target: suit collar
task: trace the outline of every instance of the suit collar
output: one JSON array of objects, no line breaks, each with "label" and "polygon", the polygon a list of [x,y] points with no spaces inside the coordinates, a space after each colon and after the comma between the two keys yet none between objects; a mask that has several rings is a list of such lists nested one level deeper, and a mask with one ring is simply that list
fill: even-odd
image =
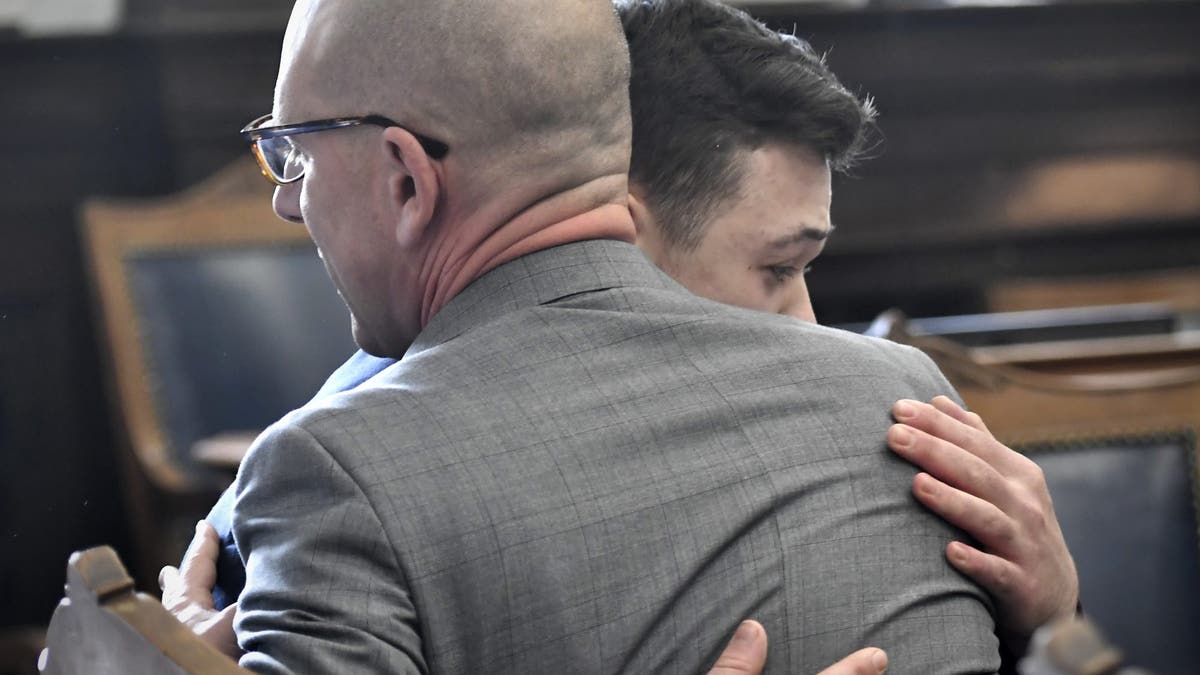
[{"label": "suit collar", "polygon": [[405,356],[411,356],[450,340],[475,327],[520,309],[550,303],[568,296],[612,288],[636,286],[679,289],[678,285],[650,262],[636,246],[616,240],[587,240],[538,251],[505,263],[480,277],[444,306],[417,337]]}]

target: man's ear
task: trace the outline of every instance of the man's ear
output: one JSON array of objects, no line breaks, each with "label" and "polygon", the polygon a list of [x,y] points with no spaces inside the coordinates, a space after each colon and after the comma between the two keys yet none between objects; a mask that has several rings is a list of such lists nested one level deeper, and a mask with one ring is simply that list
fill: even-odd
[{"label": "man's ear", "polygon": [[632,180],[629,185],[629,210],[635,226],[636,238],[635,243],[652,262],[664,269],[672,269],[674,265],[671,257],[672,247],[668,244],[658,219],[647,202],[645,188]]},{"label": "man's ear", "polygon": [[641,185],[631,180],[629,186],[629,194],[628,201],[630,213],[635,226],[638,245],[643,245],[649,237],[657,238],[658,232],[658,226],[654,215],[647,205],[645,198],[645,190]]},{"label": "man's ear", "polygon": [[442,167],[430,158],[416,138],[408,131],[399,127],[389,127],[383,131],[383,149],[387,171],[387,184],[391,218],[397,240],[402,246],[409,247],[414,246],[424,238],[433,220],[440,199],[443,182]]}]

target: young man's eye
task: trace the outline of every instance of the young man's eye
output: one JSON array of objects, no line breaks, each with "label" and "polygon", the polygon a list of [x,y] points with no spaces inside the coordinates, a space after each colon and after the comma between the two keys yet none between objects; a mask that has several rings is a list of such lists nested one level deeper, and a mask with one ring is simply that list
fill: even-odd
[{"label": "young man's eye", "polygon": [[776,281],[782,283],[792,278],[800,271],[797,267],[790,265],[772,265],[768,269]]},{"label": "young man's eye", "polygon": [[771,265],[767,269],[775,281],[781,283],[788,281],[798,274],[808,274],[812,268],[811,264],[802,268],[792,265]]}]

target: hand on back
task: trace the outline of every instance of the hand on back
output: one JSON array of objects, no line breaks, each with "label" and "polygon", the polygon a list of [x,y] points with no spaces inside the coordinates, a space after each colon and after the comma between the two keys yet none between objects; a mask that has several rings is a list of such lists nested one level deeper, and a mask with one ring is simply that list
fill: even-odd
[{"label": "hand on back", "polygon": [[[232,626],[236,604],[217,612],[211,593],[216,580],[216,564],[220,541],[215,530],[205,520],[197,524],[195,536],[181,570],[169,565],[160,572],[159,582],[163,592],[163,604],[176,618],[196,632],[199,637],[236,661],[241,655]],[[755,621],[744,621],[708,675],[759,675],[765,667],[768,641],[764,628]],[[886,657],[880,649],[868,648],[854,653],[818,675],[878,675],[886,670]]]},{"label": "hand on back", "polygon": [[[765,667],[768,645],[768,640],[764,628],[757,621],[747,620],[742,623],[708,675],[759,675]],[[816,675],[879,675],[885,672],[887,667],[887,656],[882,650],[868,647],[855,652]]]},{"label": "hand on back", "polygon": [[159,575],[159,585],[163,592],[162,601],[165,608],[180,621],[189,627],[203,640],[235,660],[243,654],[236,640],[232,625],[236,605],[232,605],[219,612],[215,608],[212,593],[216,580],[216,565],[219,549],[219,537],[209,522],[199,521],[193,541],[180,569],[170,566],[163,567]]},{"label": "hand on back", "polygon": [[[913,491],[920,502],[979,541],[982,549],[960,541],[949,544],[946,553],[952,565],[981,584],[996,598],[1003,630],[1018,639],[1026,639],[1039,625],[1073,612],[1078,600],[1078,576],[1056,519],[1042,472],[1032,461],[998,442],[977,415],[965,411],[947,397],[937,397],[930,403],[900,401],[893,410],[897,422],[887,436],[893,450],[925,470],[914,478]],[[216,612],[211,593],[215,580],[219,541],[215,530],[202,520],[181,570],[165,566],[160,574],[164,606],[206,641],[236,660],[241,654],[232,627],[235,606]],[[768,643],[764,629],[756,622],[746,622],[725,649],[711,673],[715,675],[762,672]],[[882,651],[870,648],[852,654],[820,675],[850,675],[884,672],[873,658]]]},{"label": "hand on back", "polygon": [[898,401],[892,411],[897,422],[888,432],[888,443],[895,452],[925,470],[915,476],[912,489],[917,499],[936,514],[960,528],[977,541],[978,545],[952,541],[945,552],[952,566],[981,584],[997,602],[1002,630],[1016,640],[1026,640],[1037,627],[1058,617],[1071,615],[1077,606],[1079,593],[1077,573],[1056,518],[1043,472],[1033,461],[1002,444],[990,432],[978,414],[968,412],[944,395],[925,403],[908,400]]}]

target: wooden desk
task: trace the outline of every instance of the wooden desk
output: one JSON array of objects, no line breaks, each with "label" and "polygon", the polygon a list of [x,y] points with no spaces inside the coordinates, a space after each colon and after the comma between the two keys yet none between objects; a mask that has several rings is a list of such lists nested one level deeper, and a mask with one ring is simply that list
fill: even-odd
[{"label": "wooden desk", "polygon": [[191,448],[191,454],[193,458],[207,466],[220,470],[236,472],[242,460],[260,432],[252,431],[231,431],[197,441]]}]

